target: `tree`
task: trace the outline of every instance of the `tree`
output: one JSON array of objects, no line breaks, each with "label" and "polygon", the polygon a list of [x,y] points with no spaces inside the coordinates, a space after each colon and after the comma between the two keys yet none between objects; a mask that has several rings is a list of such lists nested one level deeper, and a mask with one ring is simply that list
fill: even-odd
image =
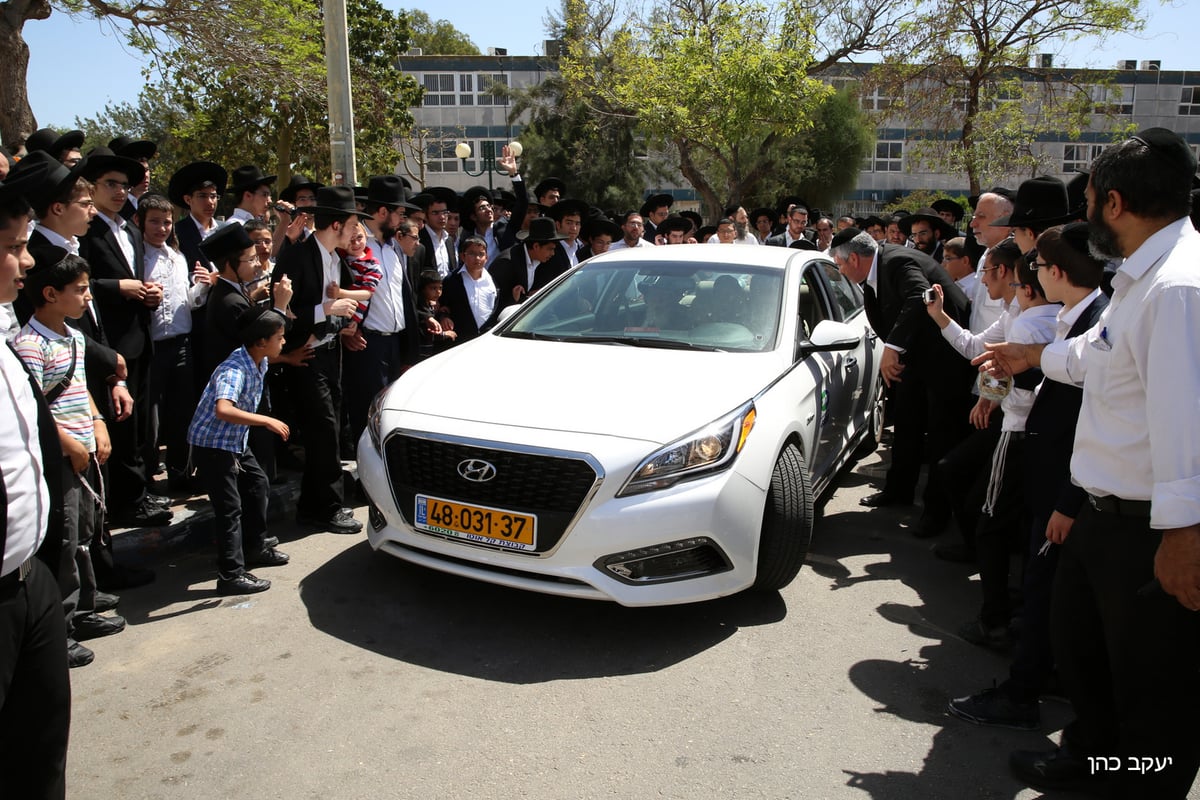
[{"label": "tree", "polygon": [[1052,51],[1058,43],[1142,30],[1138,0],[946,0],[936,3],[918,3],[914,17],[900,26],[886,49],[886,59],[865,84],[892,100],[884,115],[888,119],[922,120],[922,127],[934,131],[907,154],[909,161],[939,172],[964,172],[974,194],[994,178],[1045,168],[1030,145],[1044,133],[1064,133],[1074,139],[1113,98],[1103,86],[1110,77],[1102,73],[1086,74],[1086,83],[1069,80],[1064,72],[1029,67],[1036,54]]},{"label": "tree", "polygon": [[411,34],[411,47],[421,49],[425,55],[481,55],[478,47],[463,33],[459,31],[449,22],[445,20],[432,21],[426,12],[415,9],[402,11],[407,18]]},{"label": "tree", "polygon": [[[651,147],[668,148],[678,159],[678,168],[712,212],[755,196],[787,174],[791,183],[804,182],[805,173],[785,173],[785,167],[799,168],[803,161],[795,146],[812,135],[823,106],[834,98],[834,90],[813,76],[827,62],[865,45],[875,31],[872,21],[857,28],[835,48],[818,52],[816,18],[798,4],[783,4],[777,7],[712,0],[666,0],[644,19],[608,0],[588,4],[581,0],[566,0],[565,24],[567,55],[560,60],[568,102],[577,102],[599,114],[632,119]],[[845,120],[848,103],[828,118]]]}]

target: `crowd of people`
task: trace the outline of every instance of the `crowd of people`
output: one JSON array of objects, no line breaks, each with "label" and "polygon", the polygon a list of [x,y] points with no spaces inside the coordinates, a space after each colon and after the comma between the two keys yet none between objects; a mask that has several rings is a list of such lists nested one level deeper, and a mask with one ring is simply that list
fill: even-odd
[{"label": "crowd of people", "polygon": [[[116,592],[154,579],[150,571],[113,562],[110,530],[170,522],[169,495],[203,489],[214,509],[218,594],[264,592],[271,583],[249,571],[289,563],[267,525],[269,487],[284,468],[302,471],[296,521],[313,530],[360,533],[347,499],[342,460],[367,426],[371,399],[410,366],[487,332],[505,308],[522,302],[583,260],[610,250],[707,242],[823,251],[864,293],[868,320],[885,344],[881,364],[895,433],[884,488],[860,501],[869,508],[912,505],[924,473],[920,538],[959,532],[933,548],[939,557],[979,568],[980,608],[959,633],[969,642],[1014,654],[1008,680],[950,704],[950,713],[976,724],[1035,729],[1040,696],[1057,681],[1079,714],[1054,753],[1015,753],[1010,766],[1019,778],[1042,788],[1112,788],[1118,797],[1185,797],[1200,764],[1200,740],[1189,727],[1200,705],[1200,491],[1190,416],[1200,392],[1193,307],[1200,297],[1200,239],[1189,219],[1196,159],[1177,134],[1154,128],[1108,150],[1070,185],[1046,176],[971,197],[972,219],[954,199],[884,217],[831,217],[790,196],[771,208],[728,207],[711,226],[660,192],[618,217],[571,196],[564,180],[546,177],[529,191],[507,147],[497,163],[511,178],[510,190],[413,188],[399,175],[373,176],[362,187],[326,186],[297,174],[282,188],[258,167],[192,162],[168,177],[164,193],[151,191],[155,143],[122,136],[82,154],[82,132],[31,134],[19,159],[0,152],[0,324],[11,346],[0,350],[8,397],[0,443],[7,517],[0,584],[0,757],[20,770],[29,797],[61,796],[70,702],[66,669],[87,665],[96,655],[81,642],[122,631]],[[1169,759],[1162,770],[1095,772],[1095,756]],[[39,736],[12,737],[15,722],[33,719]]]}]

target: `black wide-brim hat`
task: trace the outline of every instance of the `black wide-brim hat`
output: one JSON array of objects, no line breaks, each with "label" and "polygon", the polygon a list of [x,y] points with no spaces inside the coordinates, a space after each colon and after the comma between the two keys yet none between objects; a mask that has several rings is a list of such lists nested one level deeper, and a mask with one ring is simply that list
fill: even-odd
[{"label": "black wide-brim hat", "polygon": [[47,172],[45,165],[36,164],[21,173],[11,172],[0,184],[0,202],[6,202],[17,197],[28,198],[29,191],[34,190],[45,180]]},{"label": "black wide-brim hat", "polygon": [[26,140],[25,145],[27,153],[31,153],[35,151],[46,151],[56,158],[65,150],[82,148],[86,135],[80,130],[74,130],[60,135],[53,128],[43,128],[30,135]]},{"label": "black wide-brim hat", "polygon": [[421,192],[421,194],[430,195],[437,200],[445,203],[449,209],[456,210],[459,200],[459,196],[454,190],[444,186],[427,186]]},{"label": "black wide-brim hat", "polygon": [[462,196],[459,201],[461,214],[465,217],[473,213],[475,204],[482,198],[488,200],[490,205],[492,202],[492,195],[490,190],[480,185],[476,185],[471,187],[464,191]]},{"label": "black wide-brim hat", "polygon": [[377,208],[381,206],[394,210],[402,207],[411,211],[418,211],[422,210],[420,206],[409,201],[407,192],[400,177],[396,175],[380,175],[369,177],[366,195],[363,199],[364,205],[368,208]]},{"label": "black wide-brim hat", "polygon": [[242,252],[255,245],[240,222],[231,221],[225,223],[219,227],[200,243],[200,249],[212,263],[218,264],[230,254]]},{"label": "black wide-brim hat", "polygon": [[672,214],[665,218],[656,228],[656,232],[664,235],[672,231],[678,231],[686,233],[693,229],[693,222],[685,217],[677,214]]},{"label": "black wide-brim hat", "polygon": [[1038,228],[1047,227],[1068,221],[1072,218],[1069,198],[1066,186],[1061,180],[1052,176],[1040,176],[1022,182],[1018,188],[1011,215],[999,218],[991,223],[991,227],[1009,227]]},{"label": "black wide-brim hat", "polygon": [[115,154],[136,160],[143,159],[148,160],[154,158],[158,151],[157,144],[149,140],[135,140],[128,136],[122,135],[112,139],[107,145]]},{"label": "black wide-brim hat", "polygon": [[531,220],[528,230],[518,232],[515,237],[522,242],[535,243],[545,243],[562,241],[568,238],[558,232],[554,220],[549,217],[539,217]]},{"label": "black wide-brim hat", "polygon": [[208,161],[197,161],[188,164],[176,171],[169,180],[167,195],[171,202],[178,207],[183,208],[187,207],[184,196],[190,194],[205,183],[212,183],[218,195],[224,194],[228,177],[225,169],[216,163]]},{"label": "black wide-brim hat", "polygon": [[300,213],[317,214],[325,214],[333,216],[356,216],[362,219],[371,219],[372,215],[358,210],[355,195],[355,188],[347,186],[325,186],[316,191],[315,205],[311,206],[297,207],[296,211]]},{"label": "black wide-brim hat", "polygon": [[9,175],[9,179],[17,179],[30,170],[40,170],[44,177],[40,184],[28,190],[24,195],[35,210],[43,209],[61,195],[79,179],[86,169],[87,159],[82,160],[72,168],[68,168],[48,152],[39,150],[30,153],[13,168]]},{"label": "black wide-brim hat", "polygon": [[561,195],[566,193],[566,183],[557,177],[547,177],[534,186],[533,193],[536,198],[539,198],[548,191],[552,189],[557,189]]},{"label": "black wide-brim hat", "polygon": [[663,206],[672,207],[675,199],[670,193],[656,193],[648,196],[640,208],[639,213],[644,217],[652,211]]},{"label": "black wide-brim hat", "polygon": [[603,233],[608,235],[613,242],[622,238],[622,232],[620,226],[605,216],[600,215],[598,216],[589,216],[584,223],[582,229],[581,238],[588,240],[595,236]]},{"label": "black wide-brim hat", "polygon": [[1085,220],[1087,216],[1087,209],[1086,188],[1090,180],[1090,173],[1083,170],[1077,170],[1077,174],[1067,183],[1068,202],[1070,207],[1070,213],[1074,219]]},{"label": "black wide-brim hat", "polygon": [[581,221],[587,217],[590,208],[589,204],[582,200],[575,198],[561,199],[555,204],[546,210],[546,215],[556,221],[560,221],[566,216],[574,214],[580,217]]},{"label": "black wide-brim hat", "polygon": [[915,213],[896,218],[897,225],[906,236],[911,236],[912,225],[917,221],[925,221],[940,232],[942,240],[947,240],[957,235],[957,230],[954,226],[942,219],[932,207],[918,209]]},{"label": "black wide-brim hat", "polygon": [[235,169],[230,176],[230,191],[237,196],[260,185],[273,184],[278,176],[264,174],[261,169],[253,165],[244,165]]},{"label": "black wide-brim hat", "polygon": [[147,172],[146,167],[136,160],[115,154],[110,148],[101,146],[92,149],[87,155],[86,159],[87,165],[82,174],[85,178],[94,183],[100,176],[112,171],[117,171],[126,175],[126,180],[132,187],[140,184]]},{"label": "black wide-brim hat", "polygon": [[315,192],[324,185],[303,175],[295,174],[291,176],[287,185],[280,192],[280,199],[290,203],[294,203],[297,193],[304,188]]},{"label": "black wide-brim hat", "polygon": [[930,207],[935,211],[941,213],[949,213],[953,215],[956,223],[961,221],[964,216],[964,210],[958,202],[945,198],[934,200]]}]

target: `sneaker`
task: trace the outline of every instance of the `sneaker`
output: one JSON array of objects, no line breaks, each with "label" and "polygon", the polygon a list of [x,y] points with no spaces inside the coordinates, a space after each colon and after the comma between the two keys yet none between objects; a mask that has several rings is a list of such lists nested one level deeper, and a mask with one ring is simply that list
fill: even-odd
[{"label": "sneaker", "polygon": [[288,555],[272,547],[263,546],[260,550],[244,554],[247,566],[262,567],[282,566],[288,563],[290,559]]},{"label": "sneaker", "polygon": [[248,572],[245,572],[230,578],[218,577],[216,589],[219,595],[241,595],[257,593],[268,590],[271,585],[270,580],[260,579]]},{"label": "sneaker", "polygon": [[73,630],[72,638],[78,642],[116,634],[124,630],[126,623],[122,617],[116,615],[110,616],[103,616],[97,613],[88,613],[73,618],[71,622]]},{"label": "sneaker", "polygon": [[976,618],[967,623],[957,631],[957,635],[964,640],[972,644],[1001,652],[1006,652],[1011,649],[1013,642],[1011,632],[1007,626],[1000,626],[992,627],[984,625],[980,619]]},{"label": "sneaker", "polygon": [[956,717],[978,725],[1001,727],[1022,730],[1036,730],[1041,723],[1038,702],[1024,703],[1014,700],[1009,692],[1002,686],[984,690],[974,695],[952,699],[948,704],[950,712]]},{"label": "sneaker", "polygon": [[67,639],[67,645],[68,665],[69,669],[79,668],[90,664],[94,659],[94,652],[76,641],[72,639]]}]

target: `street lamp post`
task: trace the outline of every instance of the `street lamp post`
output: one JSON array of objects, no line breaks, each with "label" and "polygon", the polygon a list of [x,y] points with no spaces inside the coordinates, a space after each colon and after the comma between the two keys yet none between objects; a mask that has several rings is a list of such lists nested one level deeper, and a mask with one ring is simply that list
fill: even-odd
[{"label": "street lamp post", "polygon": [[[472,155],[472,149],[468,143],[464,142],[458,143],[455,148],[455,154],[463,161],[463,172],[469,176],[476,177],[487,174],[489,193],[493,188],[493,174],[502,172],[496,165],[495,141],[486,140],[481,143],[480,169],[476,173],[467,169],[467,161]],[[511,141],[508,146],[511,154],[515,157],[520,157],[523,151],[522,145],[516,141]]]}]

